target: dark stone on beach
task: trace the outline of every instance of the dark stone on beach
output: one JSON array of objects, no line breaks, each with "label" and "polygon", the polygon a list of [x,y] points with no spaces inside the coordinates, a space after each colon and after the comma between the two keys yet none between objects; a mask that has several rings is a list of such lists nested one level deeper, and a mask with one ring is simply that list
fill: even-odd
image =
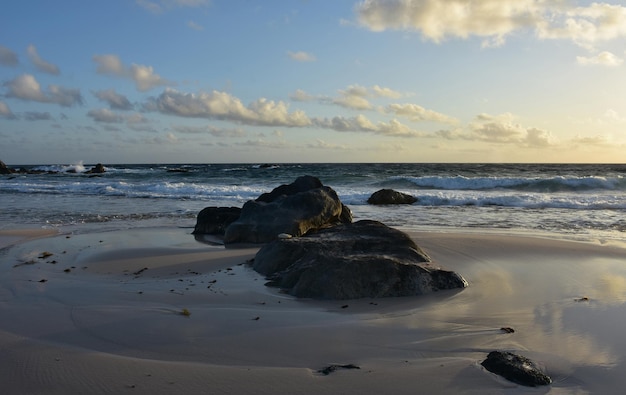
[{"label": "dark stone on beach", "polygon": [[269,281],[266,285],[283,288],[288,294],[298,297],[321,299],[343,299],[391,297],[420,295],[445,289],[465,288],[468,283],[457,273],[439,268],[432,264],[429,257],[415,243],[407,234],[376,221],[364,220],[355,223],[343,224],[311,233],[303,237],[287,239],[279,239],[267,244],[260,249],[254,258],[253,269],[266,276]]},{"label": "dark stone on beach", "polygon": [[404,204],[412,204],[418,201],[418,199],[411,195],[400,192],[390,189],[381,189],[371,195],[367,202],[368,204],[377,205]]},{"label": "dark stone on beach", "polygon": [[333,364],[321,369],[317,372],[326,375],[328,375],[333,372],[334,372],[339,369],[360,369],[360,367],[356,365],[352,364],[345,364],[343,365]]},{"label": "dark stone on beach", "polygon": [[192,234],[197,234],[224,235],[227,227],[233,222],[239,218],[241,212],[241,208],[235,207],[207,207],[201,210],[197,216],[197,221]]},{"label": "dark stone on beach", "polygon": [[309,176],[300,177],[292,184],[279,186],[269,193],[263,194],[253,201],[246,202],[242,208],[240,217],[227,227],[224,238],[224,243],[265,243],[274,240],[281,234],[288,234],[295,237],[302,236],[308,232],[342,223],[351,222],[352,218],[351,212],[340,200],[336,192],[331,188],[323,185],[317,178]]},{"label": "dark stone on beach", "polygon": [[97,164],[89,170],[84,173],[86,174],[101,174],[106,172],[106,170],[104,166],[100,163]]},{"label": "dark stone on beach", "polygon": [[13,172],[13,170],[7,167],[7,166],[4,162],[0,161],[0,174],[6,175],[7,174],[12,174]]},{"label": "dark stone on beach", "polygon": [[491,372],[501,376],[508,380],[521,385],[533,387],[544,385],[549,385],[552,381],[550,377],[543,373],[537,364],[525,357],[508,352],[496,351],[491,351],[481,365]]}]

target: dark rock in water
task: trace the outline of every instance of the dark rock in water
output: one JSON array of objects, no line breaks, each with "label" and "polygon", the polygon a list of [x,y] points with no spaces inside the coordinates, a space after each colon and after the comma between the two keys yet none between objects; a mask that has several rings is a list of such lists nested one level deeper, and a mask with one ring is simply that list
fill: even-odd
[{"label": "dark rock in water", "polygon": [[354,223],[344,224],[317,231],[303,237],[276,240],[263,246],[254,257],[253,269],[266,276],[270,280],[267,285],[283,288],[287,293],[299,297],[322,299],[348,299],[368,297],[372,298],[419,295],[445,289],[463,288],[468,284],[459,274],[441,269],[431,264],[430,259],[413,241],[407,234],[376,221],[364,220]]},{"label": "dark rock in water", "polygon": [[501,376],[508,380],[521,385],[533,387],[543,385],[548,385],[552,382],[551,378],[541,371],[541,369],[532,361],[525,357],[508,352],[496,351],[491,351],[481,365],[491,372]]},{"label": "dark rock in water", "polygon": [[368,200],[368,204],[377,205],[402,204],[413,204],[419,200],[413,196],[390,189],[382,189],[372,194]]},{"label": "dark rock in water", "polygon": [[104,166],[100,163],[97,164],[89,170],[84,173],[86,174],[101,174],[106,172],[106,170]]},{"label": "dark rock in water", "polygon": [[274,189],[269,193],[265,193],[259,196],[255,201],[268,203],[276,201],[279,198],[290,195],[294,195],[298,193],[307,191],[312,189],[321,188],[323,185],[321,181],[315,177],[306,175],[297,178],[292,184],[284,184]]},{"label": "dark rock in water", "polygon": [[239,218],[241,212],[241,208],[235,207],[207,207],[201,210],[197,216],[197,221],[192,234],[200,234],[223,235],[230,224]]},{"label": "dark rock in water", "polygon": [[301,236],[310,231],[334,225],[339,223],[352,221],[352,216],[350,210],[342,204],[337,194],[332,188],[322,185],[320,181],[314,177],[308,176],[298,177],[294,183],[287,185],[282,185],[269,193],[261,195],[258,199],[246,202],[242,208],[240,217],[228,226],[225,233],[224,242],[229,243],[247,242],[252,243],[265,243],[276,239],[279,234],[288,234],[292,236]]},{"label": "dark rock in water", "polygon": [[7,167],[7,166],[4,162],[0,161],[0,174],[12,174],[13,172],[13,170]]}]

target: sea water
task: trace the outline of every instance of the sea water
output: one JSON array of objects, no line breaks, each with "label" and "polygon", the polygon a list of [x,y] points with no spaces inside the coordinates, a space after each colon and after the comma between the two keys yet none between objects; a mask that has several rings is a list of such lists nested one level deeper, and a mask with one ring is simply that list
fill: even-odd
[{"label": "sea water", "polygon": [[[198,211],[207,206],[241,206],[246,202],[282,184],[290,183],[303,174],[315,176],[336,191],[343,203],[351,209],[355,220],[372,219],[407,230],[472,231],[488,232],[499,231],[527,233],[586,239],[623,241],[626,237],[626,165],[514,164],[397,164],[145,164],[141,165],[105,164],[106,172],[99,175],[85,173],[91,166],[81,164],[65,165],[27,166],[30,170],[45,171],[45,174],[15,174],[0,176],[0,229],[24,227],[56,227],[75,232],[88,232],[150,226],[170,226],[193,227]],[[366,201],[372,193],[383,187],[414,195],[419,200],[411,205],[387,206],[370,206]]]}]

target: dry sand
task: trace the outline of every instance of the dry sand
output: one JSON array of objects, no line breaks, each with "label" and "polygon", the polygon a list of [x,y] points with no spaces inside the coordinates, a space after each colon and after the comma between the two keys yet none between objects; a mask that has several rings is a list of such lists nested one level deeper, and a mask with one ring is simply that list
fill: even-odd
[{"label": "dry sand", "polygon": [[[51,235],[30,231],[0,233],[0,356],[1,394],[383,394],[619,394],[626,385],[626,343],[623,339],[626,317],[626,247],[518,236],[438,233],[411,233],[415,240],[436,262],[463,275],[471,286],[461,291],[447,291],[422,297],[327,301],[299,300],[264,286],[264,279],[243,263],[253,257],[258,248],[227,248],[196,242],[187,229],[161,228],[79,235]],[[530,390],[499,378],[481,368],[480,363],[491,350],[509,350],[529,357],[542,365],[555,382],[551,386]],[[331,364],[355,364],[361,369],[339,370],[326,376],[317,371]],[[515,333],[505,333],[501,327],[512,327]]]}]

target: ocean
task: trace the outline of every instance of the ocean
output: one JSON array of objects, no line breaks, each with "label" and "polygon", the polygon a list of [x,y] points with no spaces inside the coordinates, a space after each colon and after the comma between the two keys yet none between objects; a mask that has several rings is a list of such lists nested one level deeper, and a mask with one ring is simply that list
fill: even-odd
[{"label": "ocean", "polygon": [[[35,170],[55,172],[51,174],[15,174],[0,176],[0,229],[44,227],[79,233],[156,226],[194,227],[198,211],[207,206],[242,206],[245,202],[303,175],[315,176],[336,191],[343,203],[351,209],[355,220],[372,219],[406,230],[441,231],[503,232],[531,234],[587,240],[611,240],[624,241],[626,237],[626,165],[532,164],[452,164],[386,163],[382,164],[145,164],[139,165],[105,164],[106,172],[100,175],[83,174],[91,165],[76,164],[72,165],[20,166]],[[418,197],[417,204],[398,206],[372,206],[367,204],[368,197],[381,188],[390,188]]]}]

